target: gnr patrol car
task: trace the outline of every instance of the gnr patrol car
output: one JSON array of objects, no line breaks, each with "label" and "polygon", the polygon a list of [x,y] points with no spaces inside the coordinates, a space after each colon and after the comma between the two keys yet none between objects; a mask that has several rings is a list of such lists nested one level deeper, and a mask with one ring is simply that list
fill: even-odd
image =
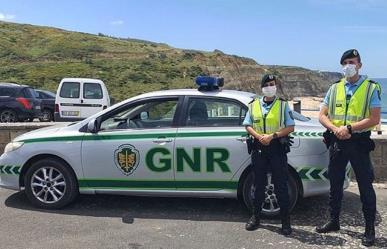
[{"label": "gnr patrol car", "polygon": [[[31,203],[42,208],[60,208],[74,201],[79,194],[110,194],[147,196],[204,197],[237,198],[250,208],[254,191],[251,159],[246,146],[247,133],[242,125],[249,104],[256,95],[248,92],[219,89],[223,82],[218,78],[200,77],[198,89],[167,90],[148,93],[134,97],[110,107],[80,122],[37,130],[21,135],[8,144],[0,158],[0,186],[9,189],[24,190]],[[293,142],[288,158],[290,176],[289,189],[291,209],[300,198],[329,192],[329,182],[327,178],[328,152],[322,140],[323,127],[317,122],[293,111],[296,122]],[[263,205],[263,213],[269,216],[279,214],[279,208],[270,174],[268,174],[265,201]]]}]

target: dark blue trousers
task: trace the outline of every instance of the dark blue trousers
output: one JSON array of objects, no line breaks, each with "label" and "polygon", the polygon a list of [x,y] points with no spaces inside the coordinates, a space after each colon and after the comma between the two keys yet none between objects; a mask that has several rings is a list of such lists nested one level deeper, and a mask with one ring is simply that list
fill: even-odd
[{"label": "dark blue trousers", "polygon": [[367,222],[375,222],[376,206],[376,196],[372,184],[374,177],[373,169],[369,153],[366,148],[362,147],[361,142],[354,140],[346,140],[345,142],[341,142],[342,145],[330,146],[329,150],[330,154],[330,160],[328,168],[328,174],[330,182],[330,199],[329,203],[330,207],[330,214],[332,219],[339,219],[343,194],[343,186],[345,178],[346,167],[349,161],[350,162],[356,177],[358,184],[364,217]]},{"label": "dark blue trousers", "polygon": [[271,172],[274,185],[274,189],[280,208],[282,217],[288,215],[289,206],[288,179],[288,171],[287,156],[282,145],[277,140],[273,140],[269,146],[259,146],[259,149],[255,148],[252,152],[252,159],[253,169],[255,176],[255,194],[253,202],[256,212],[261,212],[263,202],[265,198],[265,188],[267,184],[267,173]]}]

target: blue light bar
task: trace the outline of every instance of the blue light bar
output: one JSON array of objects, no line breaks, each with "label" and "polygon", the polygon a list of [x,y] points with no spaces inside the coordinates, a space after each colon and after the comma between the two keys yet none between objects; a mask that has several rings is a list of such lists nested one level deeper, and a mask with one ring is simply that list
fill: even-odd
[{"label": "blue light bar", "polygon": [[224,78],[219,77],[205,76],[200,76],[196,77],[196,83],[199,87],[199,89],[202,88],[206,88],[209,90],[214,89],[218,89],[218,88],[223,86],[224,84]]}]

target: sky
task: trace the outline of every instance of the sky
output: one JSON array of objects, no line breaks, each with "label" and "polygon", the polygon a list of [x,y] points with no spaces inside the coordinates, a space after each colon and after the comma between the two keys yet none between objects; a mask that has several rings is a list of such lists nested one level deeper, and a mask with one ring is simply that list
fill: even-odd
[{"label": "sky", "polygon": [[290,1],[280,0],[263,1],[231,0],[85,0],[51,1],[47,0],[0,0],[0,20],[5,21],[55,27],[94,34],[100,33],[123,38],[134,38],[163,43],[179,48],[212,51],[217,48],[225,53],[252,58],[259,64],[298,66],[320,71],[341,71],[340,58],[344,51],[355,47],[360,53],[363,64],[361,73],[374,78],[387,77],[387,0],[294,0]]}]

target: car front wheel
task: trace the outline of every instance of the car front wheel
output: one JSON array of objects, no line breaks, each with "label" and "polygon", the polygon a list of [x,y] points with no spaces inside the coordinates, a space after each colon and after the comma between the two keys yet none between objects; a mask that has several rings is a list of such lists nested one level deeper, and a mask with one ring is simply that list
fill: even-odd
[{"label": "car front wheel", "polygon": [[53,159],[42,159],[32,164],[26,173],[25,178],[25,191],[28,198],[32,204],[40,208],[53,209],[61,208],[70,203],[76,198],[79,192],[76,178],[73,173],[66,164],[59,160]]},{"label": "car front wheel", "polygon": [[[267,176],[267,184],[265,190],[265,197],[264,201],[262,205],[262,210],[261,214],[267,217],[271,217],[279,215],[280,211],[280,208],[278,203],[278,199],[275,193],[275,187],[272,181],[272,177],[270,173]],[[246,207],[250,210],[252,210],[252,205],[255,191],[254,178],[254,174],[251,170],[244,181],[242,189],[242,193],[243,201]],[[293,175],[289,173],[288,182],[289,203],[289,207],[290,213],[295,206],[297,202],[299,191],[298,193],[298,188],[296,180]]]},{"label": "car front wheel", "polygon": [[53,121],[53,113],[49,110],[48,109],[44,109],[42,112],[41,116],[39,118],[40,121],[43,122],[49,122]]}]

